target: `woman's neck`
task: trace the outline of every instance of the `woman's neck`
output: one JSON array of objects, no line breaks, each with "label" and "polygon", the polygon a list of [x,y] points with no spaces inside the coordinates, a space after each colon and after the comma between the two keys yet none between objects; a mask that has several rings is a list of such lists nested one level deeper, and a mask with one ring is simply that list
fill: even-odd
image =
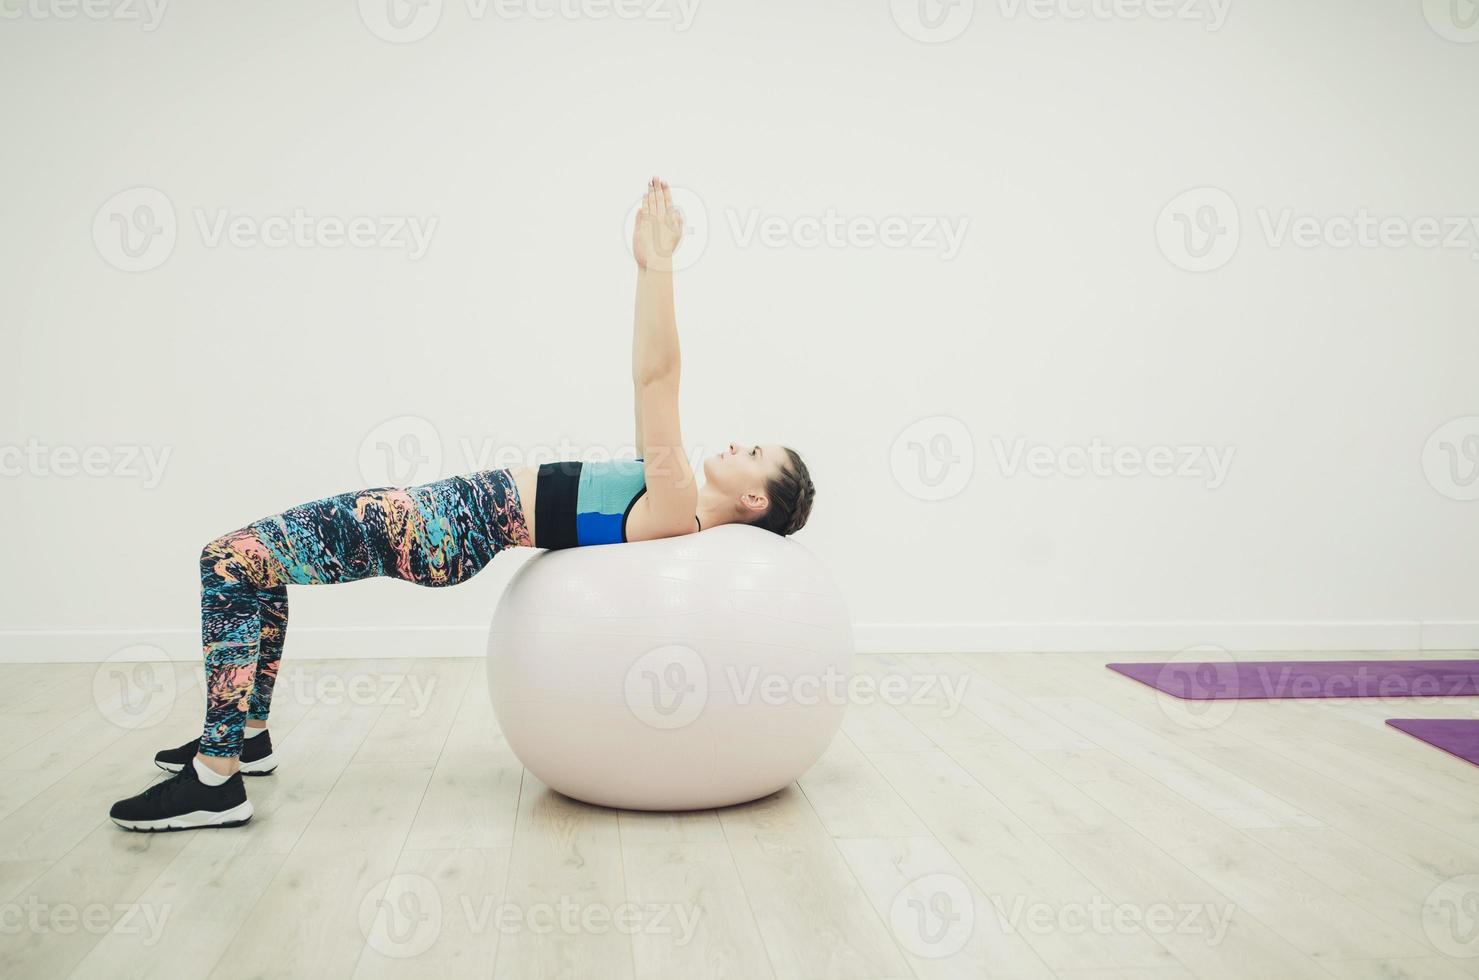
[{"label": "woman's neck", "polygon": [[705,485],[699,489],[696,513],[701,528],[705,529],[734,521],[734,508],[729,499],[716,492],[711,492],[709,486]]}]

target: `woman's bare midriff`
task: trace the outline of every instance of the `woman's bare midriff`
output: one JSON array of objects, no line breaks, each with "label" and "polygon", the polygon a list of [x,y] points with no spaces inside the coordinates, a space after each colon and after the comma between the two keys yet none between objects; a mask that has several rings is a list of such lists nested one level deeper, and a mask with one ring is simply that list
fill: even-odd
[{"label": "woman's bare midriff", "polygon": [[536,537],[535,524],[536,506],[535,506],[538,478],[538,465],[525,465],[510,468],[509,471],[513,478],[519,495],[521,508],[530,537],[528,545],[532,547]]}]

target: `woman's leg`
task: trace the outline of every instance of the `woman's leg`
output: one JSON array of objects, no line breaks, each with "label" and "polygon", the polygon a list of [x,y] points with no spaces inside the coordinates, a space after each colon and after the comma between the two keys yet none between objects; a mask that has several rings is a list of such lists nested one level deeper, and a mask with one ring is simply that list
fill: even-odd
[{"label": "woman's leg", "polygon": [[247,714],[247,727],[255,727],[253,721],[264,727],[267,720],[286,633],[288,617],[288,593],[285,585],[259,594],[259,610],[262,620],[260,629],[257,667]]},{"label": "woman's leg", "polygon": [[505,547],[533,545],[514,482],[507,470],[489,470],[408,488],[377,488],[349,492],[298,506],[211,541],[202,552],[202,640],[208,681],[206,723],[198,751],[205,756],[227,759],[239,756],[246,718],[266,719],[287,626],[287,584],[333,584],[386,576],[432,587],[455,585],[472,577]]},{"label": "woman's leg", "polygon": [[194,755],[181,759],[179,774],[113,806],[109,816],[124,829],[148,831],[241,825],[253,816],[236,768],[247,718],[266,719],[287,625],[287,585],[341,583],[386,575],[428,586],[451,586],[474,576],[503,548],[533,544],[512,474],[505,470],[490,470],[409,488],[378,488],[341,494],[295,507],[213,540],[201,551],[202,640],[207,676],[207,721]]}]

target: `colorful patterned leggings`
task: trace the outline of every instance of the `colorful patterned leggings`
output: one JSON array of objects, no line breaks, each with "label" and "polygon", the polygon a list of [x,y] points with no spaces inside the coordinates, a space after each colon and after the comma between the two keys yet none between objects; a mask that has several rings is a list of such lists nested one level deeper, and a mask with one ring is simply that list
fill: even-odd
[{"label": "colorful patterned leggings", "polygon": [[489,470],[407,488],[376,488],[348,492],[292,508],[210,541],[201,552],[202,636],[207,684],[207,709],[200,754],[230,758],[240,755],[245,720],[267,718],[289,617],[287,585],[333,584],[387,576],[431,587],[456,585],[472,577],[504,548],[533,545],[514,478],[508,470]]}]

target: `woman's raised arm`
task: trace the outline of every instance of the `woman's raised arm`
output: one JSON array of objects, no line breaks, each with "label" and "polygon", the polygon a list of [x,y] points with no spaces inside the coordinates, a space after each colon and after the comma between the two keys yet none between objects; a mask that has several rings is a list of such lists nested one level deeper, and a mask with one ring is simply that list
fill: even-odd
[{"label": "woman's raised arm", "polygon": [[676,534],[691,531],[698,492],[683,446],[679,413],[679,388],[681,361],[673,291],[673,255],[681,239],[683,228],[682,216],[672,205],[669,187],[655,178],[649,184],[634,230],[634,251],[639,267],[635,306],[632,366],[638,450],[644,460],[647,491],[655,524]]},{"label": "woman's raised arm", "polygon": [[668,185],[652,178],[635,222],[633,251],[639,268],[633,344],[633,381],[638,385],[669,373],[677,373],[680,356],[672,289],[673,255],[682,238],[683,224],[681,213],[672,206]]}]

